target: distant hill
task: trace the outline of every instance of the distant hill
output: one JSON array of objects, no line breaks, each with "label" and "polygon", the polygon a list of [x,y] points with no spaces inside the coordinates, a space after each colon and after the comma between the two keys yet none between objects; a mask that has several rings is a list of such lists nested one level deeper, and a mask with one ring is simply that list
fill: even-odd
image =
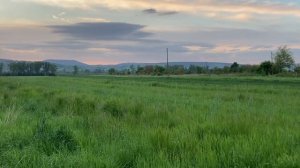
[{"label": "distant hill", "polygon": [[[58,71],[71,72],[73,71],[73,66],[77,66],[82,70],[88,70],[92,71],[98,69],[107,70],[111,68],[114,68],[118,70],[122,70],[129,69],[131,65],[132,66],[137,67],[143,67],[149,65],[153,65],[164,66],[167,64],[165,63],[124,63],[113,65],[90,65],[74,60],[65,60],[49,59],[43,61],[47,62],[52,63],[58,66]],[[191,65],[206,67],[213,68],[217,67],[218,68],[222,68],[226,66],[230,66],[232,64],[231,63],[211,62],[170,62],[169,64],[170,66],[177,65],[188,67]],[[14,60],[2,59],[0,59],[0,63],[3,63],[6,67],[9,63],[14,62]]]},{"label": "distant hill", "polygon": [[48,62],[54,64],[58,67],[58,71],[68,72],[72,72],[73,71],[73,67],[76,66],[80,68],[81,69],[95,70],[94,69],[94,67],[90,65],[74,60],[61,60],[47,59],[49,60],[45,60],[43,61]]},{"label": "distant hill", "polygon": [[47,59],[49,60],[44,60],[44,62],[47,62],[52,63],[57,65],[66,66],[74,66],[85,67],[89,67],[90,65],[74,60],[61,60]]},{"label": "distant hill", "polygon": [[14,61],[12,60],[4,59],[0,59],[0,63],[7,64],[11,63],[12,62]]}]

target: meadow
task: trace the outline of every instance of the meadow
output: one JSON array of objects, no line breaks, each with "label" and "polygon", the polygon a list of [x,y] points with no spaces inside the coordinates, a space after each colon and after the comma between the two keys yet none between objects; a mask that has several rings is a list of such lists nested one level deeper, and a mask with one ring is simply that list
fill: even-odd
[{"label": "meadow", "polygon": [[300,162],[300,79],[294,78],[264,77],[190,76],[176,77],[124,77],[104,76],[58,77],[0,77],[0,167],[111,167],[130,168],[151,167],[155,168],[166,167],[178,168],[191,167],[224,168],[235,167],[239,168],[274,167],[299,168]]}]

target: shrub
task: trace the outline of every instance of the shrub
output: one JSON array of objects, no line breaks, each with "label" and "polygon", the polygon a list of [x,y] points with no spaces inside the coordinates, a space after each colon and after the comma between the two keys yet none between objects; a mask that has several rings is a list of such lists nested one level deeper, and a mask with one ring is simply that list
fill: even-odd
[{"label": "shrub", "polygon": [[274,72],[273,73],[274,69],[274,65],[275,67],[274,63],[273,63],[270,61],[264,61],[266,62],[262,62],[260,65],[259,69],[260,73],[262,73],[264,75],[272,75]]}]

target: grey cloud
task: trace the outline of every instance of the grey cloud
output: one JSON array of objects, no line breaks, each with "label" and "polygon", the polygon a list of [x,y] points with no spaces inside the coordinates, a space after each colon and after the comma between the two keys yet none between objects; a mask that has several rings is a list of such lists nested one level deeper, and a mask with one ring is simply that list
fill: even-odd
[{"label": "grey cloud", "polygon": [[151,35],[151,33],[145,32],[142,30],[145,26],[136,24],[120,23],[116,22],[110,22],[108,23],[80,23],[69,25],[63,25],[47,26],[52,29],[53,29],[54,33],[58,33],[67,35],[74,38],[84,40],[130,40],[141,39],[150,35]]},{"label": "grey cloud", "polygon": [[151,8],[149,9],[147,9],[143,10],[143,13],[148,14],[156,14],[162,16],[171,15],[178,14],[178,12],[174,11],[159,11],[155,9]]},{"label": "grey cloud", "polygon": [[155,55],[159,57],[164,56],[166,48],[169,48],[171,53],[172,52],[179,53],[183,53],[187,51],[181,44],[173,43],[161,43],[148,45],[145,42],[134,46],[127,45],[123,45],[115,46],[115,48],[119,49],[119,50],[136,53],[147,55]]},{"label": "grey cloud", "polygon": [[[152,33],[151,39],[142,37],[148,37],[149,33],[143,32],[143,26],[123,23],[98,23],[92,24],[82,23],[80,24],[75,24],[59,26],[49,26],[51,31],[44,27],[34,28],[29,27],[24,30],[20,28],[0,28],[0,37],[5,40],[0,41],[0,48],[7,48],[19,50],[37,50],[40,57],[21,53],[9,53],[4,50],[0,53],[0,57],[5,58],[17,58],[16,55],[19,54],[18,58],[30,59],[37,58],[46,58],[77,59],[82,61],[97,60],[105,60],[119,62],[160,62],[165,61],[165,49],[169,48],[171,61],[209,61],[230,62],[237,61],[240,63],[257,63],[269,59],[272,47],[285,44],[290,45],[295,44],[299,44],[299,32],[266,30],[236,29],[212,29],[199,29],[183,32],[167,32],[165,31]],[[219,44],[237,44],[253,46],[250,51],[235,51],[231,53],[208,53],[204,50],[214,49]],[[191,52],[184,46],[195,46],[204,47],[205,49],[195,52]],[[296,48],[292,50],[295,56],[296,62],[300,62],[300,50]],[[111,49],[113,52],[101,52],[94,50],[89,50],[89,48],[103,48]],[[258,50],[261,48],[270,48],[270,51]],[[113,26],[118,28],[112,29],[108,29]],[[135,35],[139,33],[144,35]],[[34,36],[34,39],[29,38]]]},{"label": "grey cloud", "polygon": [[177,41],[179,38],[182,41],[188,41],[191,43],[198,43],[204,41],[211,44],[218,44],[223,43],[228,44],[251,44],[251,45],[255,44],[259,46],[266,45],[266,44],[271,45],[298,43],[300,42],[299,38],[300,34],[299,32],[285,31],[261,30],[241,29],[214,29],[199,30],[193,30],[185,32],[176,32],[176,37],[173,32],[156,32],[155,37],[160,38],[167,39],[170,41]]},{"label": "grey cloud", "polygon": [[86,49],[90,47],[91,43],[87,42],[83,42],[70,40],[61,40],[63,41],[47,42],[41,46],[45,48],[47,47],[50,48],[60,48],[74,50],[79,50]]},{"label": "grey cloud", "polygon": [[1,45],[8,48],[17,49],[26,49],[57,49],[76,50],[81,50],[86,49],[90,47],[91,43],[87,42],[74,41],[70,40],[64,40],[60,41],[53,41],[34,43],[11,43],[3,44]]},{"label": "grey cloud", "polygon": [[157,10],[152,8],[151,9],[147,9],[143,10],[144,13],[151,14],[156,14],[157,12]]}]

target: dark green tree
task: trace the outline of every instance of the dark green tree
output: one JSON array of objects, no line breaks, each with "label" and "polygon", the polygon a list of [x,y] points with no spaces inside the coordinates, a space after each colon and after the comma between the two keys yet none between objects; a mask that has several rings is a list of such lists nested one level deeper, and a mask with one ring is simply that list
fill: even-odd
[{"label": "dark green tree", "polygon": [[57,70],[57,66],[54,64],[49,64],[49,70],[48,74],[52,76],[55,76]]},{"label": "dark green tree", "polygon": [[78,74],[79,70],[78,66],[74,65],[76,66],[73,66],[73,74],[76,75]]},{"label": "dark green tree", "polygon": [[85,68],[84,73],[88,74],[92,72],[88,69],[86,69]]},{"label": "dark green tree", "polygon": [[152,65],[148,65],[144,67],[144,73],[148,75],[152,75],[154,71],[154,66]]},{"label": "dark green tree", "polygon": [[154,74],[159,76],[164,74],[166,70],[165,67],[160,66],[156,65],[154,68]]},{"label": "dark green tree", "polygon": [[42,62],[34,62],[32,63],[33,73],[35,75],[41,75],[42,66],[44,66],[42,64],[44,63]]},{"label": "dark green tree", "polygon": [[18,66],[19,67],[17,62],[13,62],[9,64],[9,72],[10,70],[11,74],[16,75],[18,75],[19,70]]},{"label": "dark green tree", "polygon": [[235,62],[231,65],[230,70],[230,72],[234,72],[235,73],[239,71],[239,67],[240,67],[238,63],[236,62]]},{"label": "dark green tree", "polygon": [[259,67],[260,74],[261,73],[265,75],[272,75],[273,73],[274,65],[275,64],[270,61],[265,61],[261,63]]},{"label": "dark green tree", "polygon": [[25,76],[34,75],[55,75],[56,71],[56,66],[53,64],[45,62],[14,62],[9,64],[9,70],[11,75]]},{"label": "dark green tree", "polygon": [[145,74],[145,68],[143,67],[138,66],[136,72],[136,74],[141,75]]},{"label": "dark green tree", "polygon": [[134,65],[130,65],[130,74],[135,74],[136,73],[136,69]]},{"label": "dark green tree", "polygon": [[50,63],[46,62],[44,62],[42,67],[43,71],[43,75],[45,75],[46,76],[50,74]]},{"label": "dark green tree", "polygon": [[189,74],[196,74],[197,72],[197,66],[193,65],[190,65],[187,70],[186,73]]},{"label": "dark green tree", "polygon": [[116,70],[115,68],[110,68],[108,71],[109,74],[111,75],[115,75],[117,71]]},{"label": "dark green tree", "polygon": [[3,63],[0,63],[0,75],[4,74],[3,73],[4,65]]}]

